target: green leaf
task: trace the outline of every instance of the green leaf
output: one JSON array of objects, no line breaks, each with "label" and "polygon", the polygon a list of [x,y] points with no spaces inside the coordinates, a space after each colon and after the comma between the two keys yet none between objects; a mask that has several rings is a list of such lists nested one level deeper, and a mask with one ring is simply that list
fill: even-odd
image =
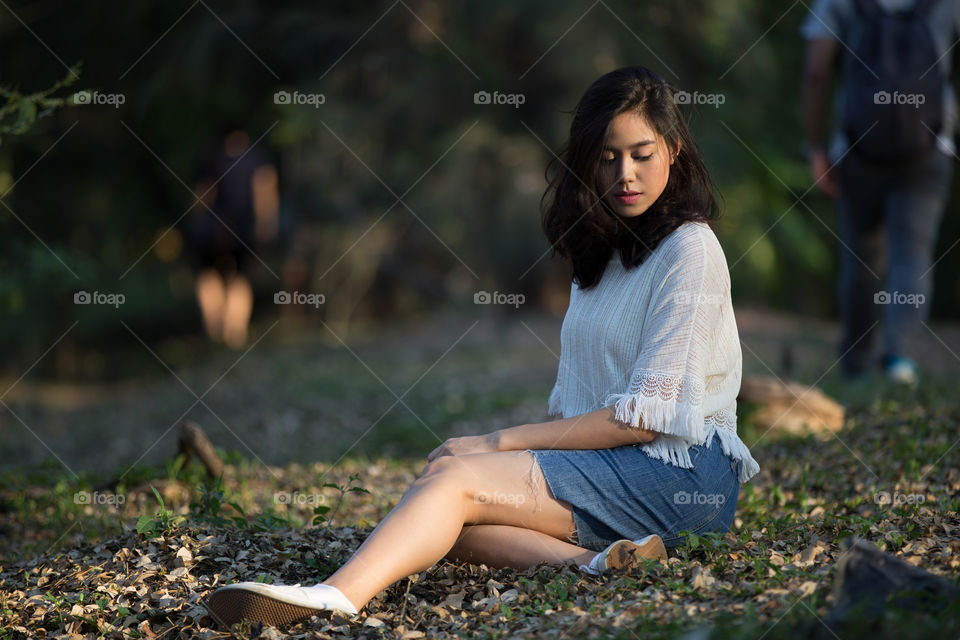
[{"label": "green leaf", "polygon": [[143,515],[138,519],[137,524],[137,532],[141,534],[149,534],[153,532],[155,523],[153,517],[147,515]]},{"label": "green leaf", "polygon": [[165,508],[164,502],[160,494],[157,489],[153,486],[151,484],[151,488],[159,504],[160,504],[161,510],[164,510]]},{"label": "green leaf", "polygon": [[20,97],[18,107],[18,116],[13,128],[15,132],[20,133],[24,132],[32,125],[36,118],[36,106],[32,99]]}]

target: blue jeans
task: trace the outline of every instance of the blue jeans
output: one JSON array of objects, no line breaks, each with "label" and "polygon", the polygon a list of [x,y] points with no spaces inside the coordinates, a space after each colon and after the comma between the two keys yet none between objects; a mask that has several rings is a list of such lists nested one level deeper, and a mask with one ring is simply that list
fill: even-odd
[{"label": "blue jeans", "polygon": [[683,543],[682,531],[699,533],[728,531],[732,523],[739,491],[739,463],[722,453],[719,437],[715,436],[708,446],[693,445],[689,449],[693,469],[680,468],[650,457],[637,445],[595,450],[532,450],[533,454],[554,497],[571,505],[576,529],[576,544],[584,548],[599,551],[618,539],[639,539],[651,534],[658,534],[668,548]]},{"label": "blue jeans", "polygon": [[883,330],[883,356],[911,356],[923,332],[922,323],[928,317],[933,283],[932,256],[949,189],[953,159],[936,149],[910,167],[897,169],[867,164],[857,156],[855,147],[840,162],[837,168],[840,192],[837,203],[840,246],[839,304],[842,324],[842,334],[839,349],[844,373],[851,377],[865,372],[872,363],[876,326],[882,310],[885,322]]}]

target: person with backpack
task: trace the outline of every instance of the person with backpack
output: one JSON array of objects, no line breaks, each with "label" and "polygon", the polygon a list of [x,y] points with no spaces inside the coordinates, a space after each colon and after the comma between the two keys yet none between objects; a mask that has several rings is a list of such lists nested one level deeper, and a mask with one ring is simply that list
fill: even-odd
[{"label": "person with backpack", "polygon": [[[816,0],[801,30],[808,43],[802,91],[806,149],[812,176],[820,190],[836,200],[840,249],[838,290],[842,329],[839,350],[843,374],[849,379],[863,378],[871,369],[874,337],[883,311],[883,349],[880,364],[888,379],[915,386],[919,372],[914,353],[929,311],[933,279],[933,251],[949,190],[957,115],[956,97],[949,80],[957,17],[956,0]],[[826,114],[836,67],[842,75],[835,95],[834,128],[829,146],[825,143]]]}]

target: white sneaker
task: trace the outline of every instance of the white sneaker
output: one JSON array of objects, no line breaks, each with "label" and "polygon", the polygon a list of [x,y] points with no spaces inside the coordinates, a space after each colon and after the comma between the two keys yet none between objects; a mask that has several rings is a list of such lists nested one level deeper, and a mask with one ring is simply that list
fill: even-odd
[{"label": "white sneaker", "polygon": [[596,556],[589,565],[581,565],[580,570],[592,575],[598,575],[610,570],[630,570],[640,566],[645,559],[659,559],[667,557],[666,550],[661,538],[655,534],[651,534],[640,540],[632,541],[625,539],[614,542]]},{"label": "white sneaker", "polygon": [[910,387],[917,387],[918,379],[918,368],[916,364],[908,358],[896,356],[887,359],[885,367],[885,371],[887,378],[893,382]]},{"label": "white sneaker", "polygon": [[316,614],[320,611],[338,611],[351,616],[356,614],[357,610],[338,589],[327,585],[317,585],[313,587],[302,587],[298,585],[276,585],[254,582],[243,582],[224,586],[213,592],[206,603],[207,609],[220,624],[227,628],[244,619],[276,626],[284,625]]}]

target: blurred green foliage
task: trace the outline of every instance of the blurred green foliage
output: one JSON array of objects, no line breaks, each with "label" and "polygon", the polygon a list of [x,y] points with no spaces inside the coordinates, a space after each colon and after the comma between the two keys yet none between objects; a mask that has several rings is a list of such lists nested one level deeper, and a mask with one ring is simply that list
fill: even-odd
[{"label": "blurred green foliage", "polygon": [[69,98],[59,97],[53,95],[72,84],[79,78],[80,65],[74,65],[63,78],[47,89],[24,95],[14,88],[0,86],[0,97],[5,101],[0,108],[0,143],[5,135],[21,135],[27,132],[39,118],[49,116],[57,108],[70,104]]},{"label": "blurred green foliage", "polygon": [[[597,75],[626,64],[649,65],[685,91],[724,95],[723,104],[687,105],[691,126],[724,197],[725,216],[719,226],[738,302],[755,301],[814,316],[833,314],[837,248],[831,203],[814,192],[800,149],[800,80],[804,46],[797,29],[807,9],[759,0],[720,0],[489,3],[412,0],[397,3],[301,2],[65,4],[10,3],[10,15],[0,25],[5,54],[0,61],[0,84],[34,92],[60,83],[68,63],[83,62],[83,85],[101,100],[63,107],[0,147],[0,223],[0,348],[6,369],[20,371],[77,322],[37,371],[67,375],[108,374],[104,362],[87,368],[70,353],[135,342],[122,321],[147,340],[199,330],[191,272],[181,236],[200,164],[226,122],[237,122],[277,158],[281,181],[281,232],[278,244],[258,249],[252,276],[257,294],[256,318],[276,314],[272,293],[294,285],[328,296],[319,314],[336,321],[427,311],[439,304],[470,304],[475,290],[523,292],[529,301],[548,304],[568,286],[566,267],[547,258],[538,213],[545,164],[563,143],[575,101]],[[948,210],[940,237],[935,313],[957,308],[960,251],[948,251],[960,232],[960,223]],[[124,293],[122,307],[74,305],[76,291]],[[524,94],[523,105],[475,104],[477,91]],[[322,104],[277,104],[274,96],[323,94]]]}]

